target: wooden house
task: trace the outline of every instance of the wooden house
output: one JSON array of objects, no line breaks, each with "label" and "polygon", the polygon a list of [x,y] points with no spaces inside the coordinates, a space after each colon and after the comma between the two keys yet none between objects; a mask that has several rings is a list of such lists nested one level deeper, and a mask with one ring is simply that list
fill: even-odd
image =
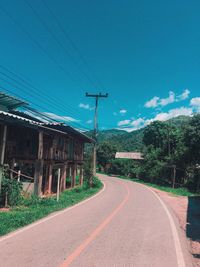
[{"label": "wooden house", "polygon": [[[82,184],[83,180],[84,146],[85,143],[92,143],[93,140],[77,130],[67,125],[59,123],[46,123],[39,120],[22,112],[14,110],[19,107],[27,104],[24,102],[7,95],[0,93],[0,138],[1,142],[0,151],[1,158],[0,159],[1,166],[6,165],[11,171],[11,176],[13,176],[13,171],[20,171],[22,179],[31,178],[32,176],[32,184],[29,180],[29,188],[33,188],[34,193],[38,195],[55,193],[57,189],[58,169],[62,170],[61,171],[60,191],[66,190],[66,186],[74,187],[78,183]],[[0,180],[2,175],[0,170]],[[68,177],[70,181],[66,179]]]}]

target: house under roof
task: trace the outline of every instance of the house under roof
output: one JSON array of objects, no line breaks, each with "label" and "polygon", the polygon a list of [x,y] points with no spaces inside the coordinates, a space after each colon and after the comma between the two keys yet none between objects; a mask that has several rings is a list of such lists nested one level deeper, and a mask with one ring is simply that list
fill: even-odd
[{"label": "house under roof", "polygon": [[143,160],[142,153],[138,152],[117,152],[115,156],[115,158],[120,159],[126,159],[139,160]]},{"label": "house under roof", "polygon": [[[24,183],[28,183],[29,192],[34,193],[38,195],[55,193],[60,190],[62,191],[69,187],[73,187],[77,184],[82,185],[84,173],[83,169],[84,159],[84,144],[95,142],[79,130],[60,122],[45,122],[38,116],[34,117],[34,111],[33,115],[22,111],[27,103],[0,92],[0,158],[1,162],[0,183],[1,185],[4,164],[11,178],[20,170],[20,179],[22,178]],[[58,189],[58,182],[60,182],[60,189]],[[58,174],[60,169],[60,177]]]},{"label": "house under roof", "polygon": [[70,126],[63,123],[49,123],[51,122],[46,123],[41,120],[21,111],[15,110],[17,108],[27,106],[29,104],[24,101],[11,96],[6,94],[2,92],[0,92],[0,121],[6,121],[11,123],[22,124],[28,125],[34,127],[41,128],[55,132],[58,132],[62,134],[71,134],[76,136],[86,142],[90,143],[94,142],[94,140],[78,130]]}]

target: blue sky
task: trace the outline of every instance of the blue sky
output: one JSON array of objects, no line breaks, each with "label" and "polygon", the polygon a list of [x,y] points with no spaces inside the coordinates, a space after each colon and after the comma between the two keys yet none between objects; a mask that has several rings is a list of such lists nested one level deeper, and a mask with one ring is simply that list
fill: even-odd
[{"label": "blue sky", "polygon": [[[100,1],[30,0],[2,0],[0,4],[0,32],[1,36],[0,49],[0,88],[28,100],[32,106],[56,118],[80,127],[92,128],[94,100],[85,97],[85,92],[94,93],[100,92],[109,94],[109,98],[100,100],[99,113],[99,129],[122,128],[130,131],[146,125],[156,119],[163,120],[180,115],[190,115],[194,112],[200,111],[200,48],[200,18],[199,13],[200,1],[164,1],[152,0]],[[22,79],[29,82],[29,85],[23,83]],[[51,114],[58,114],[57,118]]]}]

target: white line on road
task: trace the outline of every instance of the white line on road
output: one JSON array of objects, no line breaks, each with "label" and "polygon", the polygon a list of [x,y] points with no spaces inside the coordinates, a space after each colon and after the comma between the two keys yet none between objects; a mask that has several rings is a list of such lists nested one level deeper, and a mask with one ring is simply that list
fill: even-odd
[{"label": "white line on road", "polygon": [[173,235],[174,242],[176,253],[178,267],[186,267],[186,266],[182,250],[178,233],[176,227],[176,226],[173,219],[171,214],[170,214],[169,210],[166,205],[158,195],[150,188],[144,185],[140,184],[142,186],[146,188],[153,193],[156,198],[158,199],[165,211],[168,217],[170,224],[172,232],[172,237]]}]

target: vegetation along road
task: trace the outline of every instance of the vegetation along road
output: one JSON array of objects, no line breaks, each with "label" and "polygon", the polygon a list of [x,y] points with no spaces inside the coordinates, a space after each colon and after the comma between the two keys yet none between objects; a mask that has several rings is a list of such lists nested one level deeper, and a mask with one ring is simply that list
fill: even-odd
[{"label": "vegetation along road", "polygon": [[99,175],[105,185],[103,190],[91,199],[66,210],[56,213],[20,230],[0,238],[0,252],[1,266],[8,267],[15,266],[38,267],[42,267],[46,266],[50,267],[81,266],[102,266],[167,267],[189,267],[191,260],[188,252],[185,238],[179,230],[178,224],[170,210],[158,196],[148,188],[143,185],[103,175]]}]

